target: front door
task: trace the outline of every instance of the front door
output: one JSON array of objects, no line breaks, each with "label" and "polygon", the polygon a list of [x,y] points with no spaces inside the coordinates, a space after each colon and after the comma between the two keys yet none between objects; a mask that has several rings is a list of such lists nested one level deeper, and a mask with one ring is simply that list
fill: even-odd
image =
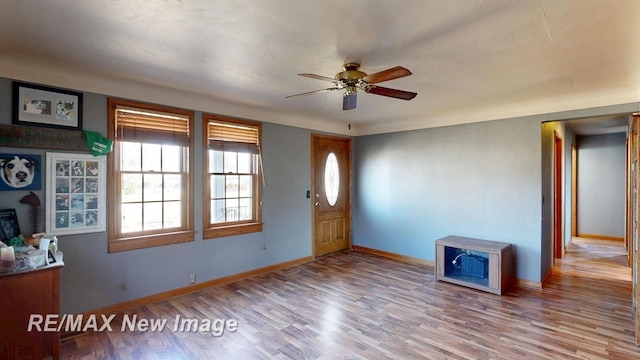
[{"label": "front door", "polygon": [[312,180],[313,228],[314,256],[317,257],[348,249],[351,245],[350,177],[350,153],[351,139],[312,134]]}]

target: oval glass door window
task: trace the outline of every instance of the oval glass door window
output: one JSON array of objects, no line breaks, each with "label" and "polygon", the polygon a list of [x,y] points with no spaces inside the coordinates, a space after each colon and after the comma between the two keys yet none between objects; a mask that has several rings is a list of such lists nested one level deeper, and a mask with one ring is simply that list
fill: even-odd
[{"label": "oval glass door window", "polygon": [[339,173],[339,168],[337,158],[333,152],[328,155],[325,166],[325,174],[324,178],[325,188],[325,192],[327,199],[330,206],[334,206],[336,204],[338,197],[340,184]]}]

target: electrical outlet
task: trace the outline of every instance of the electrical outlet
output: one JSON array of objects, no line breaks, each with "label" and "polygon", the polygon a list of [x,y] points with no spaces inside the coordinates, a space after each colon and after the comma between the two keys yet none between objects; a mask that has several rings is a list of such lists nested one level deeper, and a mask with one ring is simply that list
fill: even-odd
[{"label": "electrical outlet", "polygon": [[195,284],[196,282],[196,274],[190,274],[189,280],[189,284]]}]

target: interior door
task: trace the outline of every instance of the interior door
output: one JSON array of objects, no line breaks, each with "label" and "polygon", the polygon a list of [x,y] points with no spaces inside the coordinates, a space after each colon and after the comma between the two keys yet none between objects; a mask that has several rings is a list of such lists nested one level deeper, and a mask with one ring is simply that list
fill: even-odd
[{"label": "interior door", "polygon": [[635,327],[636,343],[640,345],[640,308],[638,304],[640,298],[638,270],[640,260],[638,256],[638,241],[640,230],[638,226],[638,220],[640,204],[638,197],[638,190],[640,179],[638,168],[640,164],[640,148],[638,142],[638,123],[639,117],[635,114],[630,119],[629,123],[628,140],[628,166],[627,205],[627,243],[630,262],[632,269],[632,293],[633,305],[635,308]]},{"label": "interior door", "polygon": [[351,245],[351,225],[350,186],[351,182],[350,159],[351,139],[312,134],[312,187],[314,256],[317,257],[348,249]]},{"label": "interior door", "polygon": [[571,183],[572,181],[571,190],[571,228],[571,237],[577,237],[577,173],[578,165],[577,150],[576,146],[572,145],[571,150]]},{"label": "interior door", "polygon": [[563,160],[562,156],[563,144],[562,138],[556,133],[554,135],[554,223],[553,227],[554,231],[554,255],[555,259],[562,259],[564,248],[563,225],[563,201],[564,193],[562,184],[563,180]]}]

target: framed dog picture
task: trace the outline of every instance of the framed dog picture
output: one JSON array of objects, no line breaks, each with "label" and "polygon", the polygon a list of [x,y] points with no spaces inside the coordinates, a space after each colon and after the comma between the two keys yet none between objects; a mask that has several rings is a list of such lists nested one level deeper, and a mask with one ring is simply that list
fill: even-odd
[{"label": "framed dog picture", "polygon": [[6,154],[0,154],[0,191],[5,190],[41,190],[41,156],[28,154]]},{"label": "framed dog picture", "polygon": [[47,195],[45,228],[47,234],[58,235],[98,232],[106,231],[106,156],[96,157],[92,155],[69,153],[61,153],[47,152],[46,156],[47,172],[46,177]]},{"label": "framed dog picture", "polygon": [[75,130],[82,130],[82,103],[83,97],[82,93],[73,91],[19,82],[13,82],[13,123],[20,125],[44,126],[48,127]]}]

